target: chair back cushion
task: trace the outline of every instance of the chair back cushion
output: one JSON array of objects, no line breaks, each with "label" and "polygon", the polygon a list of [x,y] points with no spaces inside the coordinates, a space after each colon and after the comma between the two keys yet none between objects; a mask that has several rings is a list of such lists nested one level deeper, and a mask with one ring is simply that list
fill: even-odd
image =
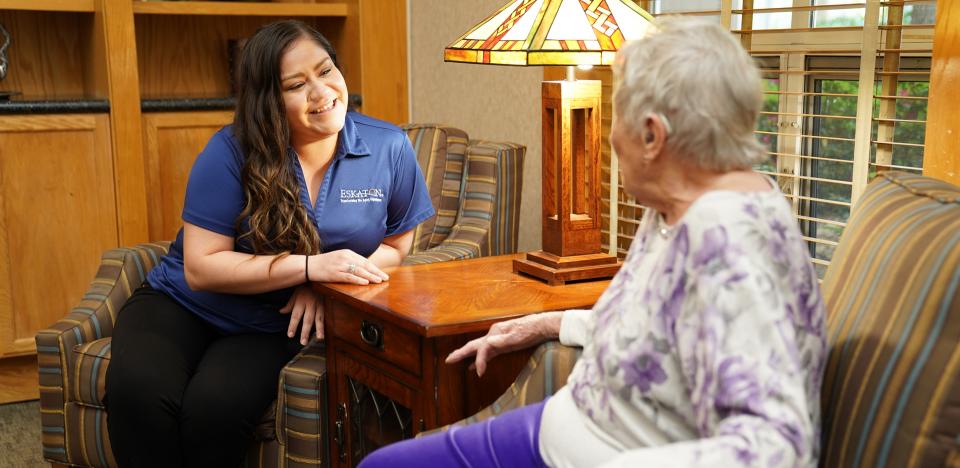
[{"label": "chair back cushion", "polygon": [[[466,182],[458,226],[473,226],[482,229],[477,229],[473,240],[479,244],[482,256],[516,253],[518,248],[520,209],[523,180],[523,166],[526,147],[515,143],[472,140],[467,150],[467,173]],[[460,236],[466,240],[472,236]]]},{"label": "chair back cushion", "polygon": [[413,145],[419,165],[427,183],[429,194],[437,215],[415,227],[414,241],[411,253],[416,253],[438,245],[449,235],[456,221],[462,193],[465,155],[468,138],[464,131],[446,126],[430,124],[410,124],[402,127],[406,132]]},{"label": "chair back cushion", "polygon": [[911,467],[944,466],[957,460],[960,432],[960,297],[957,292],[960,281],[960,188],[931,178],[903,173],[883,173],[872,182],[855,207],[822,285],[828,313],[828,341],[830,350],[822,387],[823,435],[821,467]]}]

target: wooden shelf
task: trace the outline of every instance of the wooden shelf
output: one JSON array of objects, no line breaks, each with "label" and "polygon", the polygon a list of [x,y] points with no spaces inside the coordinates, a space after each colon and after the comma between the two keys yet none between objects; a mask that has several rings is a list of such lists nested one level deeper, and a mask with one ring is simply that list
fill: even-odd
[{"label": "wooden shelf", "polygon": [[0,3],[0,9],[9,10],[42,11],[67,12],[94,12],[94,0],[7,0]]},{"label": "wooden shelf", "polygon": [[[259,2],[215,2],[193,1],[146,1],[134,0],[133,5],[134,14],[192,15],[224,15],[247,16],[302,16],[325,17],[348,17],[348,7],[346,3],[281,3]],[[43,0],[49,2],[55,2],[58,0]]]}]

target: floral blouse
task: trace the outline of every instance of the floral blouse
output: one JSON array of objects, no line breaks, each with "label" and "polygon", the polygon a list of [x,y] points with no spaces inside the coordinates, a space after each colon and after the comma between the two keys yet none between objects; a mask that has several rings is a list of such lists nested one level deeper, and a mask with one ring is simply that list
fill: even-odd
[{"label": "floral blouse", "polygon": [[619,466],[751,466],[816,467],[819,450],[819,394],[825,358],[824,306],[807,248],[787,202],[776,189],[769,192],[711,191],[698,198],[674,227],[658,226],[660,214],[648,209],[622,268],[592,311],[573,311],[564,317],[561,335],[582,334],[585,349],[567,384],[577,408],[608,438],[625,448],[611,464]]}]

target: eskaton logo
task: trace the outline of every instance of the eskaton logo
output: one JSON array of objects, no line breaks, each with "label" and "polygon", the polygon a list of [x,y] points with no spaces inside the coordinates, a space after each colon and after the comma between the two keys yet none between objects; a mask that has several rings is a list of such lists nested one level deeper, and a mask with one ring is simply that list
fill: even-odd
[{"label": "eskaton logo", "polygon": [[358,203],[381,202],[383,201],[384,195],[383,189],[375,188],[369,188],[365,189],[340,189],[340,199],[341,203]]}]

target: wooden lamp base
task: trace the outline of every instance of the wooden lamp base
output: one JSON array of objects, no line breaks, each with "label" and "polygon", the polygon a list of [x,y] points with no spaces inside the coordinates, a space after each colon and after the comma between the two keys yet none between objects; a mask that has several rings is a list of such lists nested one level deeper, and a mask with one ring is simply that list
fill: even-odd
[{"label": "wooden lamp base", "polygon": [[552,286],[565,284],[572,281],[603,279],[613,277],[622,265],[622,261],[616,257],[601,253],[569,256],[561,257],[541,250],[527,253],[526,258],[513,260],[513,269],[514,273],[523,273],[543,280]]}]

